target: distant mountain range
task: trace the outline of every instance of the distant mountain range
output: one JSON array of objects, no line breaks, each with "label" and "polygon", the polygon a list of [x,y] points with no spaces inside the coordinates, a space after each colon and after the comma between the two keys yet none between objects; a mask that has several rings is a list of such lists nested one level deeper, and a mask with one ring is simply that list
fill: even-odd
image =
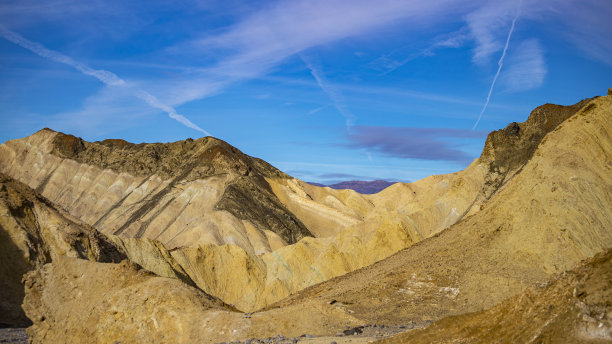
[{"label": "distant mountain range", "polygon": [[311,182],[309,184],[321,187],[329,187],[333,189],[351,189],[359,193],[364,194],[375,194],[392,185],[397,182],[393,182],[382,180],[376,180],[374,181],[345,181],[329,185],[318,183]]}]

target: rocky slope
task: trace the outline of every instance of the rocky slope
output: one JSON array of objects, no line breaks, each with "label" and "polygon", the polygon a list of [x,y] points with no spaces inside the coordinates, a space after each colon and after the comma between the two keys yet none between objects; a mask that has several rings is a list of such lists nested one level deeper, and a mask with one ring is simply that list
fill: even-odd
[{"label": "rocky slope", "polygon": [[406,319],[422,321],[440,319],[447,316],[486,309],[534,284],[545,282],[552,275],[575,267],[580,261],[612,246],[612,95],[594,99],[544,137],[528,162],[483,205],[482,209],[453,226],[378,263],[304,290],[278,303],[274,307],[297,307],[302,302],[324,305],[343,305],[348,312],[366,322],[405,323]]},{"label": "rocky slope", "polygon": [[[468,216],[477,213],[493,194],[504,187],[531,158],[543,137],[586,104],[587,100],[567,108],[548,104],[534,110],[527,121],[490,134],[481,157],[463,171],[447,175],[435,176],[410,184],[397,183],[374,195],[362,195],[350,190],[336,190],[316,187],[289,177],[260,160],[249,157],[223,142],[212,137],[165,144],[132,144],[118,139],[91,143],[69,135],[43,130],[27,138],[8,142],[0,146],[0,168],[36,188],[73,215],[106,233],[122,247],[133,261],[161,276],[176,277],[191,281],[201,289],[245,311],[254,311],[307,287],[374,263],[439,232]],[[133,240],[129,238],[141,238],[154,240]]]},{"label": "rocky slope", "polygon": [[[376,195],[366,196],[350,191],[315,187],[283,175],[266,174],[263,167],[256,168],[267,188],[266,195],[283,206],[280,210],[302,224],[313,235],[258,255],[252,251],[252,238],[240,245],[197,241],[181,247],[130,235],[130,229],[116,235],[103,235],[74,218],[71,225],[50,227],[48,238],[42,240],[48,247],[65,247],[52,241],[68,227],[82,239],[49,260],[42,260],[26,277],[25,310],[34,324],[29,331],[33,342],[217,342],[278,335],[296,337],[306,333],[317,336],[332,336],[346,328],[364,324],[406,325],[413,322],[421,324],[455,315],[481,311],[580,264],[584,260],[612,246],[612,96],[591,99],[573,109],[561,108],[559,120],[541,130],[539,116],[549,118],[552,113],[536,109],[525,124],[490,135],[484,154],[464,171],[442,176],[433,176],[411,184],[396,184]],[[65,169],[84,176],[59,184],[66,194],[79,187],[76,180],[87,180],[85,170],[97,171],[97,181],[85,185],[101,185],[104,174],[117,173],[56,155],[47,144],[61,134],[45,131],[46,142],[39,142],[36,135],[0,147],[1,168],[18,174],[18,169],[3,162],[30,166],[26,178],[38,187],[62,181],[54,171],[46,184],[35,168],[56,161],[58,166],[75,164],[76,170]],[[68,223],[62,210],[50,210],[59,220],[41,222],[41,214],[22,216],[20,211],[6,211],[2,221],[25,223],[19,233],[45,227],[47,223]],[[125,261],[120,264],[98,262],[97,249],[82,250],[82,246],[95,248],[98,237]],[[169,179],[170,190],[159,197],[184,191],[177,179],[161,169],[154,175]],[[197,196],[211,204],[218,201],[228,184],[218,184],[216,191]],[[267,305],[292,292],[296,293],[254,314],[241,314],[220,300],[233,304],[243,311]],[[596,292],[603,301],[584,301],[594,310],[609,302],[609,294]],[[86,200],[116,189],[93,187],[101,193],[90,191],[79,193]],[[578,315],[559,302],[560,314]],[[513,306],[502,306],[491,314],[515,311]],[[516,155],[520,158],[505,163],[496,159]],[[125,181],[135,177],[127,172],[118,173]],[[211,206],[203,211],[230,213]],[[3,274],[16,276],[30,268]],[[129,259],[156,274],[146,273]],[[44,200],[29,189],[32,199]],[[200,232],[213,231],[216,227],[203,227]],[[112,179],[118,190],[122,184]],[[63,200],[61,191],[54,198]],[[13,252],[28,252],[25,248]]]},{"label": "rocky slope", "polygon": [[213,244],[235,244],[252,253],[270,252],[270,247],[296,242],[301,238],[312,235],[305,226],[282,205],[271,192],[270,187],[264,178],[289,178],[261,160],[249,157],[222,141],[212,138],[204,138],[164,144],[144,144],[136,145],[120,140],[108,140],[90,143],[73,136],[44,129],[29,137],[6,142],[0,148],[0,167],[1,171],[25,183],[74,216],[106,233],[128,237],[143,237],[160,241],[169,249],[198,243]]},{"label": "rocky slope", "polygon": [[555,277],[544,286],[534,287],[487,310],[483,311],[445,318],[424,329],[415,330],[378,342],[382,344],[406,343],[515,343],[603,343],[612,341],[612,251],[608,250],[597,255],[578,268]]},{"label": "rocky slope", "polygon": [[[453,224],[467,211],[484,180],[482,167],[475,165],[464,173],[433,177],[410,185],[398,186],[382,195],[366,196],[353,191],[318,188],[289,177],[260,160],[248,157],[220,140],[209,138],[171,143],[134,145],[118,139],[92,143],[46,129],[26,138],[10,141],[0,146],[0,169],[36,189],[71,215],[97,228],[112,238],[118,236],[131,260],[160,275],[171,277],[182,271],[203,290],[247,311],[255,310],[301,289],[378,261]],[[151,239],[147,240],[130,241],[130,238]]]},{"label": "rocky slope", "polygon": [[61,257],[55,261],[27,274],[25,278],[26,296],[24,308],[35,324],[27,330],[32,343],[156,343],[164,342],[179,343],[215,343],[256,337],[267,338],[279,334],[295,337],[305,334],[318,335],[335,331],[347,325],[357,326],[357,320],[341,311],[321,311],[316,308],[301,308],[301,312],[288,313],[277,310],[249,315],[236,312],[202,292],[175,279],[159,277],[139,268],[126,260],[118,264],[106,264],[66,257]]},{"label": "rocky slope", "polygon": [[49,201],[38,195],[26,186],[0,173],[0,326],[25,326],[30,324],[21,307],[24,296],[24,289],[21,281],[24,274],[56,259],[61,256],[67,256],[103,262],[118,262],[126,257],[123,251],[94,229],[69,219],[68,215],[56,209]]},{"label": "rocky slope", "polygon": [[[115,236],[108,237],[53,206],[49,201],[22,183],[0,173],[0,301],[2,326],[30,326],[27,330],[31,343],[111,343],[119,341],[126,343],[157,343],[161,342],[190,343],[196,340],[207,343],[254,337],[271,337],[279,332],[296,337],[302,334],[330,332],[347,324],[357,325],[355,319],[341,312],[318,313],[317,309],[305,309],[305,313],[289,315],[276,311],[249,316],[192,286],[193,282],[180,273],[180,266],[162,265],[156,267],[171,278],[157,276],[133,263],[125,252],[148,252],[146,259],[167,262],[167,252],[157,243],[144,239],[132,238],[123,240]],[[317,319],[307,319],[311,314],[318,314]]]}]

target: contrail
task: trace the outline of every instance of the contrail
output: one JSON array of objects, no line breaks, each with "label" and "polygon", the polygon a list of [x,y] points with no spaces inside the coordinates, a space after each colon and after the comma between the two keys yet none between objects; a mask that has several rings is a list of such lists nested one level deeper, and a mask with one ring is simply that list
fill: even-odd
[{"label": "contrail", "polygon": [[516,15],[512,21],[511,27],[509,32],[507,38],[502,54],[498,63],[498,68],[491,85],[487,96],[486,101],[480,113],[478,118],[473,127],[472,130],[475,130],[481,119],[489,103],[494,86],[500,74],[503,65],[503,61],[505,57],[509,44],[511,37],[515,27],[515,24],[520,15],[522,0],[519,4],[519,9]]},{"label": "contrail", "polygon": [[333,87],[322,74],[316,66],[304,56],[300,54],[302,60],[310,71],[312,75],[315,79],[320,88],[324,91],[333,102],[334,106],[337,110],[345,119],[345,124],[348,131],[353,126],[355,121],[355,117],[346,107],[343,100],[341,95],[338,90]]},{"label": "contrail", "polygon": [[316,113],[324,109],[329,106],[331,105],[329,104],[325,104],[327,105],[324,105],[309,111],[308,114],[311,115]]},{"label": "contrail", "polygon": [[[95,77],[103,83],[110,86],[127,86],[126,82],[115,74],[105,70],[96,70],[86,65],[76,61],[70,57],[55,51],[49,49],[38,43],[31,41],[16,33],[0,25],[0,35],[7,40],[24,48],[42,57],[70,66],[84,74]],[[182,115],[178,114],[174,108],[163,103],[154,96],[147,92],[142,90],[135,90],[134,96],[142,100],[152,107],[163,111],[167,113],[169,117],[188,127],[199,131],[208,136],[212,135],[192,122]]]},{"label": "contrail", "polygon": [[175,109],[167,105],[162,103],[155,97],[149,93],[145,91],[140,90],[136,92],[135,96],[144,101],[150,106],[161,110],[166,112],[170,118],[174,119],[184,125],[188,127],[199,131],[203,133],[208,136],[212,136],[212,135],[192,122],[188,119],[182,115],[178,114]]}]

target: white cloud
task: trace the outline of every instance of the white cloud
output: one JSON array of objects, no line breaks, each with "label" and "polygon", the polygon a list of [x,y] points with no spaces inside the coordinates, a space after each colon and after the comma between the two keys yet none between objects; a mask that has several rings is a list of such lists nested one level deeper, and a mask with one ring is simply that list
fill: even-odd
[{"label": "white cloud", "polygon": [[286,59],[309,49],[346,38],[369,34],[381,28],[400,24],[404,27],[413,27],[421,25],[431,25],[459,12],[464,12],[463,7],[472,7],[468,0],[409,1],[403,0],[382,0],[373,5],[371,1],[363,0],[296,0],[294,1],[279,1],[252,14],[219,34],[209,35],[168,49],[170,53],[198,55],[208,58],[217,58],[217,63],[198,70],[193,77],[197,82],[177,84],[180,90],[181,97],[169,101],[174,104],[204,97],[239,81],[263,76]]},{"label": "white cloud", "polygon": [[555,33],[564,37],[578,47],[590,57],[612,66],[612,1],[592,0],[575,1],[567,0],[557,0],[558,4],[553,10],[553,18],[568,26]]},{"label": "white cloud", "polygon": [[[246,4],[230,17],[234,24],[208,31],[180,32],[188,41],[168,50],[158,45],[142,63],[165,61],[169,68],[178,63],[192,64],[172,77],[160,73],[153,77],[141,75],[139,80],[130,80],[131,86],[147,90],[166,106],[174,107],[187,102],[217,94],[243,80],[263,77],[290,57],[313,48],[348,38],[372,35],[384,28],[394,28],[403,33],[434,27],[441,23],[465,24],[465,28],[435,40],[419,57],[441,48],[453,48],[463,46],[471,41],[475,42],[473,61],[479,64],[495,61],[503,47],[509,27],[518,5],[516,0],[487,1],[483,0],[382,0],[374,2],[370,0],[280,0],[257,6]],[[71,38],[85,40],[93,30],[98,30],[100,22],[108,29],[113,27],[118,31],[133,33],[169,6],[160,1],[144,4],[132,4],[128,2],[95,0],[86,4],[73,0],[50,0],[43,3],[33,0],[8,0],[0,4],[0,18],[6,26],[33,28],[41,21],[59,22],[71,28]],[[517,23],[517,36],[524,41],[531,33],[521,30],[523,21],[532,25],[557,23],[559,35],[579,47],[590,57],[610,64],[612,60],[612,31],[609,19],[612,15],[612,2],[599,0],[524,0],[522,17]],[[507,91],[539,87],[546,73],[544,58],[531,43],[520,56],[520,50],[511,45],[503,76]],[[474,103],[452,97],[406,90],[405,96],[455,103]],[[104,71],[82,68],[82,72],[112,83],[119,80]],[[388,68],[394,68],[412,59],[413,55],[407,54],[408,58],[388,61]],[[219,2],[201,1],[202,5],[198,10],[214,11]],[[335,88],[345,93],[358,86],[333,83]],[[178,5],[183,11],[192,6],[188,3]],[[531,75],[521,74],[527,68],[535,72]],[[528,53],[539,58],[529,63]],[[169,30],[163,25],[154,30]],[[326,76],[319,72],[319,80]],[[398,94],[405,91],[395,90]]]},{"label": "white cloud", "polygon": [[321,67],[310,58],[302,54],[301,57],[304,62],[319,86],[327,95],[333,103],[336,110],[345,118],[345,125],[348,131],[353,126],[356,118],[348,108],[340,90],[327,80],[327,79],[323,73]]},{"label": "white cloud", "polygon": [[209,133],[198,126],[182,115],[178,114],[175,109],[161,102],[154,96],[146,91],[139,89],[135,89],[130,86],[122,79],[115,74],[105,70],[97,70],[75,60],[70,57],[53,50],[48,49],[40,44],[29,40],[14,32],[0,26],[0,36],[44,58],[67,65],[86,75],[93,76],[107,86],[125,88],[124,90],[147,103],[151,107],[161,110],[167,113],[169,117],[176,120],[186,126],[210,136]]},{"label": "white cloud", "polygon": [[538,40],[534,39],[530,39],[522,42],[513,49],[511,54],[509,54],[507,61],[508,66],[502,74],[500,82],[505,91],[515,92],[527,90],[540,87],[543,83],[547,72],[547,69],[542,48]]},{"label": "white cloud", "polygon": [[472,12],[466,16],[467,25],[476,44],[473,55],[473,61],[480,64],[488,61],[491,56],[504,47],[503,40],[507,32],[507,28],[519,9],[519,2],[511,1],[494,1]]},{"label": "white cloud", "polygon": [[489,104],[494,87],[498,78],[503,67],[505,57],[507,53],[510,41],[513,33],[515,29],[516,22],[520,15],[520,6],[512,21],[510,29],[508,34],[506,40],[500,59],[498,61],[498,66],[497,71],[492,81],[486,100],[480,113],[472,129],[474,130],[477,126],[481,119]]}]

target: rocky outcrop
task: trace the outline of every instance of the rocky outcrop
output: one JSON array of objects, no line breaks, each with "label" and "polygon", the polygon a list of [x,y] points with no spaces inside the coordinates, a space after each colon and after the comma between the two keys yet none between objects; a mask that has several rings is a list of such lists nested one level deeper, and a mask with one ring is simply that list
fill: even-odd
[{"label": "rocky outcrop", "polygon": [[547,104],[540,106],[533,110],[526,121],[521,123],[511,122],[506,128],[491,132],[488,136],[482,153],[479,160],[488,167],[489,171],[486,177],[486,187],[482,192],[481,197],[487,199],[520,170],[531,158],[546,134],[552,131],[563,122],[587,105],[593,99],[585,99],[571,106],[564,106],[552,104]]},{"label": "rocky outcrop", "polygon": [[236,245],[206,245],[178,249],[171,252],[172,258],[180,264],[200,288],[209,294],[214,295],[244,311],[251,312],[277,301],[299,290],[368,265],[384,258],[422,239],[415,233],[411,234],[407,231],[409,227],[395,219],[388,219],[373,231],[363,227],[356,227],[354,231],[348,231],[330,238],[305,238],[296,244],[283,247],[273,252],[257,256],[249,254]]},{"label": "rocky outcrop", "polygon": [[[247,156],[218,139],[206,138],[163,144],[132,144],[118,139],[92,143],[48,130],[0,146],[0,167],[43,193],[73,216],[106,232],[109,241],[132,261],[159,276],[175,278],[244,311],[254,311],[304,289],[380,261],[405,248],[412,247],[377,265],[377,270],[363,269],[358,277],[345,276],[331,282],[334,287],[311,300],[311,288],[278,304],[284,307],[302,297],[308,300],[303,306],[333,311],[321,295],[338,300],[360,320],[399,322],[408,317],[425,321],[488,307],[557,272],[563,271],[611,245],[610,222],[609,138],[610,96],[586,101],[570,107],[546,105],[535,110],[526,123],[514,124],[489,136],[483,155],[463,171],[406,184],[398,183],[374,195],[361,195],[353,191],[319,188],[288,177],[262,161]],[[355,291],[351,295],[336,291],[336,285]],[[407,305],[395,312],[384,313],[400,304]],[[372,301],[367,294],[384,295]],[[388,285],[397,286],[397,291],[387,291]]]},{"label": "rocky outcrop", "polygon": [[[35,323],[27,330],[32,343],[113,343],[117,342],[134,343],[155,343],[171,341],[178,343],[186,343],[197,326],[205,324],[202,318],[206,311],[213,309],[227,314],[231,313],[220,302],[205,295],[175,279],[157,277],[124,260],[121,264],[101,264],[72,258],[60,257],[55,261],[27,274],[24,280],[27,295],[24,306],[27,315]],[[203,326],[204,332],[211,330]]]},{"label": "rocky outcrop", "polygon": [[[282,203],[305,224],[312,229],[316,237],[304,239],[296,244],[277,248],[272,252],[256,255],[232,245],[199,245],[172,250],[172,257],[202,290],[218,297],[244,311],[252,311],[270,304],[302,289],[372,264],[422,240],[435,235],[464,218],[478,213],[489,198],[479,198],[485,188],[492,185],[485,182],[498,174],[489,170],[491,164],[502,164],[495,159],[502,159],[513,150],[520,150],[520,146],[495,139],[497,151],[506,152],[497,156],[488,155],[476,161],[465,170],[454,174],[430,177],[412,184],[397,184],[378,194],[366,198],[350,190],[337,191],[315,187],[294,179],[268,180],[269,185]],[[518,171],[531,160],[544,135],[559,125],[548,125],[532,114],[531,119],[522,125],[526,132],[537,132],[538,139],[529,140],[524,149],[526,155],[509,166]],[[583,106],[585,102],[573,107],[550,107],[561,111],[560,118]],[[542,176],[531,176],[524,185],[539,185]],[[499,218],[507,222],[512,211],[505,207]],[[530,193],[522,190],[511,197],[517,202]],[[507,178],[504,183],[499,183],[495,190],[508,187],[512,178]],[[543,192],[548,202],[557,198],[548,192]],[[539,222],[530,220],[525,229]],[[580,255],[573,258],[573,262],[589,255]],[[603,246],[595,244],[593,254]],[[532,281],[517,283],[516,288],[524,285]],[[595,108],[591,107],[583,110],[586,114]],[[551,272],[548,268],[540,277]]]},{"label": "rocky outcrop", "polygon": [[[75,217],[94,226],[111,237],[124,249],[133,261],[161,276],[180,278],[246,311],[255,310],[301,289],[370,264],[384,258],[453,224],[468,208],[482,182],[482,169],[475,165],[465,173],[434,177],[409,185],[399,184],[375,196],[361,195],[351,190],[334,190],[312,186],[287,176],[260,160],[248,157],[220,140],[209,138],[164,144],[132,144],[119,139],[92,143],[46,129],[27,138],[8,142],[0,146],[0,168],[28,183]],[[253,262],[239,274],[220,274],[230,266],[243,266],[246,262]],[[299,243],[300,238],[317,237]],[[237,246],[229,249],[221,249],[227,245]],[[202,266],[201,261],[215,262]],[[211,261],[206,256],[218,257]]]},{"label": "rocky outcrop", "polygon": [[[164,144],[134,144],[121,140],[108,140],[90,143],[78,138],[46,129],[28,138],[8,142],[0,147],[0,161],[5,162],[4,169],[35,187],[71,214],[113,236],[134,262],[161,276],[178,278],[245,311],[253,311],[309,286],[371,264],[415,243],[438,233],[466,217],[474,214],[528,162],[544,136],[584,105],[584,101],[571,107],[546,105],[535,110],[525,123],[512,125],[489,136],[482,156],[464,171],[447,175],[435,176],[410,184],[397,183],[374,195],[362,195],[350,190],[319,188],[289,177],[260,160],[249,157],[222,141],[210,137]],[[22,173],[24,169],[38,173]],[[315,238],[301,241],[313,234]]]},{"label": "rocky outcrop", "polygon": [[0,173],[0,324],[7,326],[23,326],[30,323],[21,309],[24,293],[21,281],[24,274],[56,259],[62,255],[103,262],[118,262],[126,257],[123,251],[104,236],[91,227],[70,220],[68,216],[55,208],[50,202],[22,184]]}]

